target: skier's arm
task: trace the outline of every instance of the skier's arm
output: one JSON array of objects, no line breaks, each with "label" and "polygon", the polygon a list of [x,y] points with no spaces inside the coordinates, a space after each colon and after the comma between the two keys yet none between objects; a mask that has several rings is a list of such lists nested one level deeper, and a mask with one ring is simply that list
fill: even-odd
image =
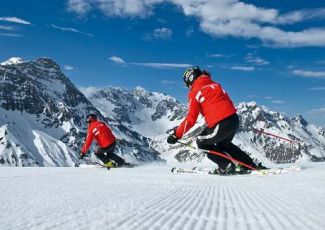
[{"label": "skier's arm", "polygon": [[94,138],[94,135],[92,131],[88,131],[88,132],[85,142],[82,147],[82,151],[81,149],[82,154],[86,154],[86,153],[91,145],[92,142]]},{"label": "skier's arm", "polygon": [[200,106],[198,102],[192,97],[190,97],[189,100],[189,110],[187,116],[180,125],[179,125],[175,131],[175,134],[177,138],[182,138],[183,135],[192,127],[193,127],[196,122],[197,119],[200,112]]}]

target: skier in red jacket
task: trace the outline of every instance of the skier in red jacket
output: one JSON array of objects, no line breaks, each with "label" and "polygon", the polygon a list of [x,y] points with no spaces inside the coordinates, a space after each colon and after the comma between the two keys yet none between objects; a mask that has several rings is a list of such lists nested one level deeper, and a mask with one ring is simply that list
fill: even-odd
[{"label": "skier in red jacket", "polygon": [[[255,168],[265,168],[261,164],[257,165],[254,163],[252,158],[238,147],[232,143],[232,138],[233,139],[239,126],[239,118],[233,103],[225,91],[220,84],[213,81],[209,73],[204,70],[202,72],[198,66],[187,68],[183,76],[183,79],[186,85],[190,89],[188,94],[189,108],[188,115],[178,127],[174,131],[174,133],[170,134],[167,140],[168,144],[174,144],[195,124],[199,114],[203,115],[207,124],[207,128],[201,133],[197,139],[197,144],[200,149],[217,151],[231,156],[231,157]],[[224,175],[238,173],[245,173],[247,169],[239,165],[237,166],[231,161],[208,152],[207,157],[218,165],[217,173]]]},{"label": "skier in red jacket", "polygon": [[96,141],[98,146],[95,150],[95,154],[104,164],[107,168],[118,166],[118,167],[123,166],[131,166],[131,164],[125,162],[125,160],[114,153],[114,150],[116,146],[116,138],[113,134],[110,128],[103,122],[97,120],[97,116],[94,114],[90,114],[87,116],[88,130],[87,136],[81,150],[80,158],[82,159],[86,154],[94,138]]}]

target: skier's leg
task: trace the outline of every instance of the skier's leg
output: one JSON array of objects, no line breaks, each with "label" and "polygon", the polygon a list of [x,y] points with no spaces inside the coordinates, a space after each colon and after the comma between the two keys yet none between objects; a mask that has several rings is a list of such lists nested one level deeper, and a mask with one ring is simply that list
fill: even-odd
[{"label": "skier's leg", "polygon": [[116,154],[114,152],[116,145],[116,143],[114,143],[108,147],[104,149],[106,153],[108,158],[111,160],[112,160],[117,163],[118,167],[119,166],[127,165],[126,164],[125,160]]},{"label": "skier's leg", "polygon": [[110,160],[105,153],[105,150],[98,146],[95,151],[95,153],[96,157],[100,159],[103,163],[104,165],[108,163]]},{"label": "skier's leg", "polygon": [[[224,137],[223,126],[219,124],[212,128],[206,128],[200,135],[197,140],[197,144],[200,149],[210,150],[219,152],[225,154],[223,146]],[[207,157],[212,161],[217,164],[220,169],[224,169],[232,162],[227,159],[216,155],[215,154],[207,153]]]},{"label": "skier's leg", "polygon": [[235,116],[230,117],[228,121],[230,125],[231,128],[229,130],[228,135],[225,139],[222,144],[225,152],[226,152],[232,157],[237,160],[238,160],[255,168],[257,166],[256,165],[253,160],[248,154],[243,151],[237,146],[232,143],[232,141],[236,133],[239,126],[239,118],[236,114]]},{"label": "skier's leg", "polygon": [[255,168],[256,168],[257,165],[255,164],[253,160],[247,153],[243,151],[237,146],[232,143],[230,143],[226,148],[226,152],[234,158],[238,160]]},{"label": "skier's leg", "polygon": [[[218,165],[219,168],[224,169],[228,166],[231,161],[227,159],[214,154],[208,153],[207,154],[208,159],[209,159]],[[225,152],[221,151],[221,149],[216,146],[211,146],[209,150],[216,151],[220,153],[224,153],[222,154],[228,155]]]},{"label": "skier's leg", "polygon": [[[239,148],[239,147],[232,143],[230,143],[227,147],[226,152],[234,158],[255,168],[259,170],[262,169],[267,169],[269,168],[265,167],[260,161],[257,165],[254,161],[248,154]],[[245,168],[247,167],[242,166]]]},{"label": "skier's leg", "polygon": [[119,167],[120,166],[125,165],[126,163],[124,159],[117,155],[112,152],[111,153],[107,153],[109,158],[117,163]]}]

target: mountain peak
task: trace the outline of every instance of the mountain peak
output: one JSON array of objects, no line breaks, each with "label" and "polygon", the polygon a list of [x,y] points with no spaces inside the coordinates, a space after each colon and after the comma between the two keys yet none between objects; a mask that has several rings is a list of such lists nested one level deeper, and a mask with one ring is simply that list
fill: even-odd
[{"label": "mountain peak", "polygon": [[140,86],[136,86],[135,89],[135,90],[145,92],[147,92],[144,88]]},{"label": "mountain peak", "polygon": [[24,60],[22,58],[18,57],[11,57],[11,58],[4,62],[0,63],[0,65],[6,65],[19,64],[24,62]]},{"label": "mountain peak", "polygon": [[301,114],[299,114],[291,119],[293,120],[293,121],[298,123],[304,126],[307,126],[308,124],[308,123],[303,117]]},{"label": "mountain peak", "polygon": [[147,90],[140,86],[138,86],[134,88],[133,92],[137,95],[148,95],[149,93]]},{"label": "mountain peak", "polygon": [[41,65],[45,67],[46,68],[53,68],[57,70],[60,70],[60,66],[54,61],[50,58],[46,57],[41,57],[43,58],[39,58],[34,62]]}]

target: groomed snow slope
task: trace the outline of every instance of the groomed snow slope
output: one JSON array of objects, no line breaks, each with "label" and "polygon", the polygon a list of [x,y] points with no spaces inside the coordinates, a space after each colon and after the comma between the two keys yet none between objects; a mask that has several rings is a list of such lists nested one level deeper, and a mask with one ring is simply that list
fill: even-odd
[{"label": "groomed snow slope", "polygon": [[147,166],[130,169],[114,169],[109,171],[98,168],[0,168],[0,229],[141,229],[237,229],[325,229],[325,163],[319,163],[310,165],[300,172],[269,176],[244,176],[222,177],[214,175],[178,175],[169,173],[170,167],[164,166]]}]

